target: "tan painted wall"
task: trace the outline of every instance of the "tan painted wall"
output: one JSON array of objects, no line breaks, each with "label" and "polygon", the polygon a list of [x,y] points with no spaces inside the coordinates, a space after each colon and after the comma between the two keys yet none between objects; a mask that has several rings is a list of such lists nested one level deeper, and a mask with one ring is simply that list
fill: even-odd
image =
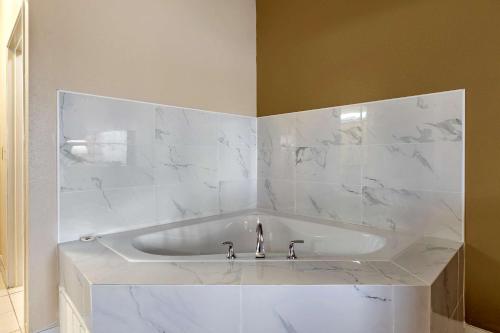
[{"label": "tan painted wall", "polygon": [[181,106],[248,115],[256,115],[255,0],[106,0],[45,0],[30,1],[29,18],[29,62],[30,70],[29,97],[30,127],[30,281],[30,318],[32,331],[47,327],[56,321],[57,293],[56,245],[57,241],[56,163],[56,88]]},{"label": "tan painted wall", "polygon": [[500,214],[497,208],[500,204],[500,110],[500,0],[405,0],[355,1],[325,0],[257,0],[258,112],[259,116],[330,106],[462,88],[466,90],[466,322],[500,333]]},{"label": "tan painted wall", "polygon": [[[7,77],[6,75],[8,50],[7,45],[22,4],[22,0],[0,0],[0,87],[0,156],[2,147],[5,147],[6,141],[6,122],[7,116],[6,112],[7,100],[6,91]],[[5,260],[4,256],[6,252],[6,202],[6,193],[7,189],[6,184],[6,166],[4,160],[0,159],[0,254]]]}]

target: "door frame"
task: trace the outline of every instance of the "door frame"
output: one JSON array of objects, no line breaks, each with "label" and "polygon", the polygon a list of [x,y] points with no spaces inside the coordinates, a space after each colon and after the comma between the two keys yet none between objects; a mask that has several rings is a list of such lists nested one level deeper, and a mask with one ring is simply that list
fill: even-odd
[{"label": "door frame", "polygon": [[7,70],[6,131],[5,135],[6,143],[6,152],[4,162],[6,170],[6,232],[5,274],[7,287],[23,286],[24,290],[24,330],[28,328],[27,303],[28,295],[27,291],[28,243],[28,209],[29,205],[28,180],[28,132],[29,127],[28,116],[28,76],[26,20],[27,7],[23,1],[7,44]]}]

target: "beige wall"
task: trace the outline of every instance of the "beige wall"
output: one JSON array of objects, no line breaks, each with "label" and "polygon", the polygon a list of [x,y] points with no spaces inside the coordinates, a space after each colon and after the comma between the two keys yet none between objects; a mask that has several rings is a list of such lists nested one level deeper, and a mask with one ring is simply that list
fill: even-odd
[{"label": "beige wall", "polygon": [[30,179],[30,220],[29,269],[30,305],[29,314],[32,332],[47,327],[56,322],[57,294],[57,262],[56,255],[57,233],[56,166],[56,89],[65,89],[89,93],[248,115],[256,115],[256,59],[255,0],[106,0],[44,0],[29,2],[29,49]]},{"label": "beige wall", "polygon": [[[13,28],[22,4],[22,0],[0,0],[0,74],[0,156],[1,150],[6,145],[6,108],[7,104],[6,97],[6,90],[7,76],[5,75],[7,67],[7,56],[8,52],[7,45]],[[4,258],[6,251],[6,190],[6,166],[4,160],[0,159],[0,255]]]},{"label": "beige wall", "polygon": [[466,254],[466,321],[495,332],[500,332],[500,215],[497,208],[500,202],[500,114],[499,109],[500,87],[500,0],[382,0],[376,1],[306,0],[257,0],[258,108],[259,116],[374,100],[462,88],[466,89],[466,207],[465,222]]}]

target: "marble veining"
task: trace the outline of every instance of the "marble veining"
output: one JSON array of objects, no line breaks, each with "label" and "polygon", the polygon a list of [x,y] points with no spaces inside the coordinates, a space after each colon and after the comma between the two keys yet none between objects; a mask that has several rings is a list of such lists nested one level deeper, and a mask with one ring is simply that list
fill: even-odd
[{"label": "marble veining", "polygon": [[463,311],[463,278],[460,273],[460,264],[463,260],[462,244],[437,238],[421,238],[402,253],[381,261],[338,260],[334,261],[164,262],[130,262],[98,242],[70,242],[59,245],[61,284],[94,332],[121,332],[125,331],[152,332],[312,332],[405,332],[409,333],[440,332],[456,326]]},{"label": "marble veining", "polygon": [[396,231],[417,233],[424,236],[439,237],[457,241],[463,241],[464,152],[464,90],[452,91],[337,107],[298,112],[258,118],[258,207],[283,212],[309,216],[316,216],[349,223],[361,224]]},{"label": "marble veining", "polygon": [[116,232],[185,219],[253,208],[257,205],[257,143],[255,118],[88,95],[69,92],[59,92],[59,181],[60,211],[59,238],[61,242],[77,239],[83,235]]}]

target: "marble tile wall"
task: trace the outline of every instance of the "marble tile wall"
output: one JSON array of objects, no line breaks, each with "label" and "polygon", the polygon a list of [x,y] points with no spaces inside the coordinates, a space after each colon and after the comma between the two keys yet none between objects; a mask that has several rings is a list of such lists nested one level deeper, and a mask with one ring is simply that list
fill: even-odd
[{"label": "marble tile wall", "polygon": [[113,232],[195,217],[258,207],[272,210],[372,226],[398,231],[418,232],[424,235],[461,241],[463,225],[463,179],[464,91],[460,90],[347,106],[321,109],[260,118],[253,118],[66,92],[59,92],[60,126],[59,178],[60,184],[60,241],[73,240],[84,234]]},{"label": "marble tile wall", "polygon": [[421,286],[327,285],[220,285],[200,286],[186,285],[182,286],[154,285],[94,285],[92,291],[93,314],[92,333],[104,332],[108,333],[129,331],[138,332],[154,331],[165,332],[319,332],[385,333],[390,332],[418,333],[429,332],[429,288]]},{"label": "marble tile wall", "polygon": [[256,118],[174,107],[67,92],[59,92],[59,161],[60,209],[59,242],[74,240],[85,234],[114,232],[173,221],[256,207],[257,168],[256,163]]},{"label": "marble tile wall", "polygon": [[454,240],[462,241],[463,218],[464,128],[464,90],[453,91],[338,107],[327,108],[258,118],[258,207],[306,216],[317,216],[350,223],[367,225],[397,231],[404,231]]}]

